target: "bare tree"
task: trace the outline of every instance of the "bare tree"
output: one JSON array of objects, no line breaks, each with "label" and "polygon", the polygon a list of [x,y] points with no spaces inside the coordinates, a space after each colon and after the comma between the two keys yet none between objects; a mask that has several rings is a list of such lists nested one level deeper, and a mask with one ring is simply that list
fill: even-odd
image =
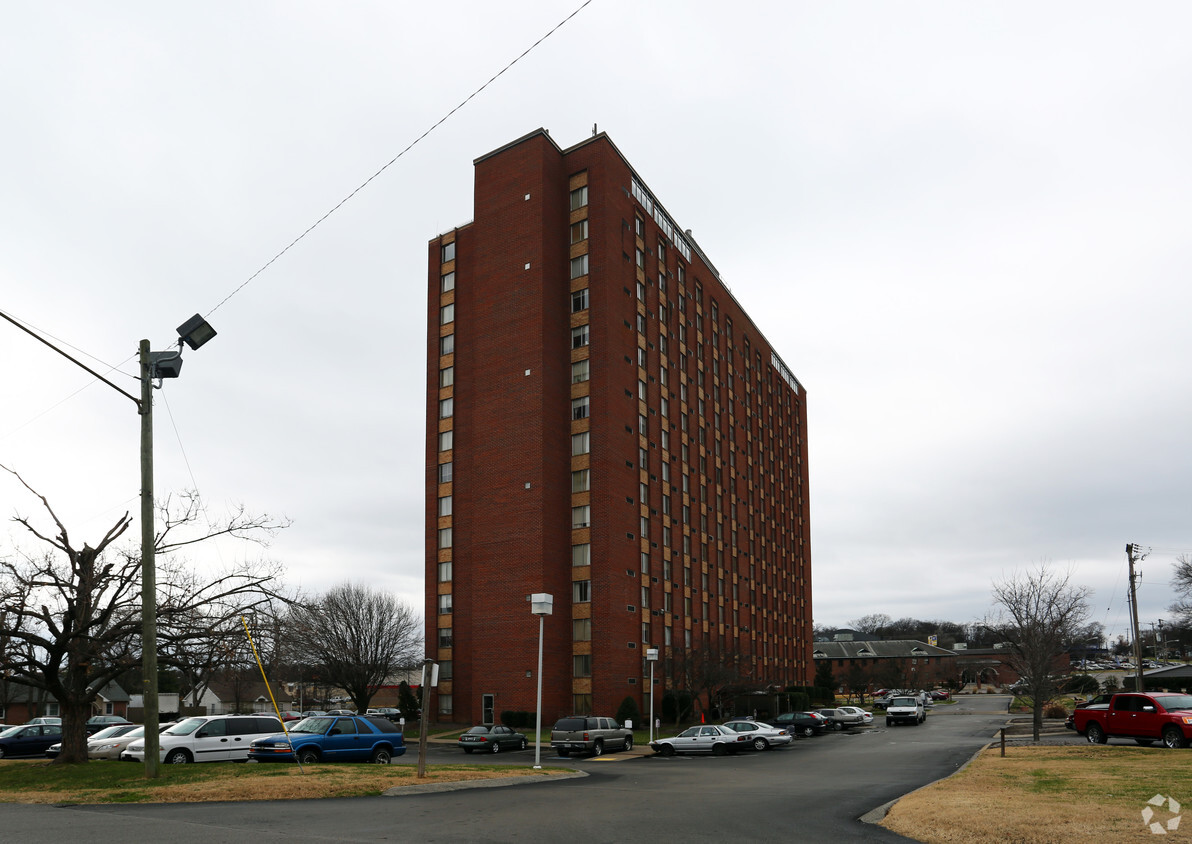
[{"label": "bare tree", "polygon": [[1178,624],[1185,626],[1192,625],[1192,555],[1182,554],[1177,556],[1171,584],[1174,591],[1178,594],[1179,599],[1168,608],[1178,617]]},{"label": "bare tree", "polygon": [[1033,700],[1033,734],[1035,742],[1040,739],[1044,705],[1057,694],[1062,680],[1057,677],[1059,660],[1087,621],[1091,589],[1070,585],[1070,574],[1058,574],[1041,565],[1023,575],[993,584],[993,595],[997,617],[989,626],[1007,643],[1005,661],[1020,676]]},{"label": "bare tree", "polygon": [[362,586],[346,583],[329,590],[320,600],[292,606],[287,626],[298,652],[306,662],[324,666],[322,681],[344,688],[359,712],[365,711],[374,694],[397,669],[408,667],[419,661],[422,651],[422,621],[413,609],[392,595]]},{"label": "bare tree", "polygon": [[[119,676],[136,670],[141,662],[141,562],[138,549],[117,549],[114,545],[132,523],[127,513],[119,518],[94,546],[75,542],[47,500],[10,469],[1,465],[39,500],[54,529],[43,531],[30,519],[18,515],[13,519],[49,549],[34,555],[20,553],[0,561],[0,630],[8,682],[50,695],[58,702],[63,720],[63,746],[56,763],[87,762],[85,722],[100,691]],[[159,640],[177,651],[204,640],[210,631],[270,597],[276,570],[260,563],[242,563],[221,574],[203,578],[173,552],[213,536],[225,535],[259,542],[283,525],[267,517],[249,517],[240,509],[227,521],[193,533],[201,509],[196,495],[187,495],[161,505],[158,522],[163,526],[156,538],[158,561],[157,619]],[[168,657],[158,664],[171,665]]]},{"label": "bare tree", "polygon": [[849,622],[850,627],[856,631],[870,635],[881,636],[885,629],[891,625],[892,620],[889,615],[882,613],[876,613],[867,615]]}]

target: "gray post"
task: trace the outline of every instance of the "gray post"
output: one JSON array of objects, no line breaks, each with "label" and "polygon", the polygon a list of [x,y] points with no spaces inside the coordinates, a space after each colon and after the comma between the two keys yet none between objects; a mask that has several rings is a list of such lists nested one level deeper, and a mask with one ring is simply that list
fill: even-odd
[{"label": "gray post", "polygon": [[145,776],[150,779],[158,777],[159,759],[159,709],[158,702],[155,551],[153,485],[152,392],[152,377],[149,340],[142,339],[139,346],[141,373],[141,400],[139,408],[141,419],[141,442],[140,449],[141,483],[142,623]]},{"label": "gray post", "polygon": [[419,756],[417,770],[417,778],[425,778],[426,756],[428,745],[428,727],[427,718],[429,699],[430,667],[433,662],[430,658],[425,658],[423,664],[422,675]]},{"label": "gray post", "polygon": [[541,722],[542,688],[543,639],[544,625],[544,615],[539,615],[540,624],[538,648],[537,677],[536,722],[536,741],[534,770],[541,770]]}]

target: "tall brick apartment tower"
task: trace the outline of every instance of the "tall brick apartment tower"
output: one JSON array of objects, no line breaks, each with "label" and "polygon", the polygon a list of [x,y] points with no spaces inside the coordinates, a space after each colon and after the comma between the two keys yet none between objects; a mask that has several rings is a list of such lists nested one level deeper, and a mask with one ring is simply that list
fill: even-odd
[{"label": "tall brick apartment tower", "polygon": [[812,677],[806,397],[802,387],[724,286],[715,267],[673,220],[607,136],[602,133],[564,150],[541,129],[475,160],[474,221],[430,241],[428,277],[426,640],[428,654],[440,663],[440,682],[432,704],[438,721],[499,722],[501,711],[535,709],[538,624],[527,597],[540,591],[554,595],[554,614],[545,619],[543,724],[571,713],[614,714],[626,695],[648,707],[648,646],[662,651],[655,668],[656,713],[666,687],[699,688],[685,677],[722,664],[753,685],[810,683]]}]

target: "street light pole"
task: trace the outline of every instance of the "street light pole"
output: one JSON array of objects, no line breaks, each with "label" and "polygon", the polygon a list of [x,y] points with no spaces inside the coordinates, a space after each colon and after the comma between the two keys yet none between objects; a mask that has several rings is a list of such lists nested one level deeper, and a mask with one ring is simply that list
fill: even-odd
[{"label": "street light pole", "polygon": [[159,755],[159,717],[157,657],[156,593],[153,481],[152,388],[153,367],[151,362],[149,340],[141,339],[139,347],[141,374],[141,399],[138,410],[141,417],[140,465],[141,471],[141,520],[143,703],[145,777],[152,778],[158,777]]},{"label": "street light pole", "polygon": [[646,650],[646,658],[649,663],[650,672],[649,673],[650,690],[649,701],[649,742],[652,744],[654,737],[654,665],[658,658],[658,648],[650,648]]},{"label": "street light pole", "polygon": [[541,724],[542,690],[543,684],[542,675],[544,628],[544,617],[553,613],[553,596],[547,593],[535,593],[531,595],[532,614],[539,616],[539,632],[537,672],[536,729],[535,756],[534,770],[541,770]]}]

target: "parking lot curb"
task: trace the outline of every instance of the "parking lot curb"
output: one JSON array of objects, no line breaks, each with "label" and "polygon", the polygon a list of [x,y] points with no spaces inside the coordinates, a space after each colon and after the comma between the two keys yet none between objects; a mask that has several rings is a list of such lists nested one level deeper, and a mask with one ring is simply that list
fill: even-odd
[{"label": "parking lot curb", "polygon": [[568,772],[541,776],[533,775],[438,783],[431,783],[420,785],[394,787],[382,792],[381,796],[391,797],[455,791],[482,788],[491,788],[552,782],[590,776],[584,771],[570,771]]},{"label": "parking lot curb", "polygon": [[965,769],[979,756],[993,745],[995,741],[990,741],[973,753],[970,758],[947,776],[935,780],[870,810],[858,818],[861,822],[873,825],[879,824],[897,802],[919,791],[934,785],[958,774]]}]

